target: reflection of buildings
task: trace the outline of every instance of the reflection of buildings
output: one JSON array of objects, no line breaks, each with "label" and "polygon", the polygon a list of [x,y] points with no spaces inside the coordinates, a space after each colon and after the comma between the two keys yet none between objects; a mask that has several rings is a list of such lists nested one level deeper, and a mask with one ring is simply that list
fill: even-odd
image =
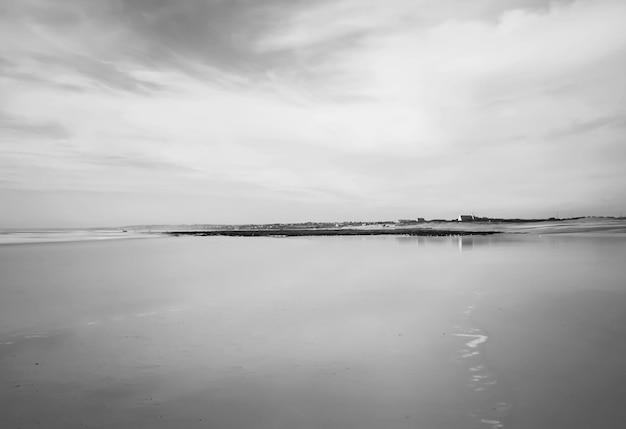
[{"label": "reflection of buildings", "polygon": [[[402,245],[425,248],[438,248],[446,247],[454,252],[475,251],[480,251],[481,248],[487,247],[498,246],[502,247],[516,244],[528,239],[518,235],[496,234],[494,235],[467,235],[445,236],[423,236],[401,235],[394,236],[395,240]],[[379,239],[385,239],[383,235]],[[375,239],[369,237],[366,239]]]},{"label": "reflection of buildings", "polygon": [[[495,246],[503,246],[522,241],[524,238],[517,235],[497,235],[466,235],[444,236],[424,236],[398,235],[394,237],[397,242],[402,245],[425,248],[439,248],[446,247],[454,252],[475,251],[479,251],[481,248]],[[379,236],[383,240],[385,236]]]},{"label": "reflection of buildings", "polygon": [[458,248],[460,252],[473,248],[475,241],[474,242],[474,237],[462,236],[458,236]]}]

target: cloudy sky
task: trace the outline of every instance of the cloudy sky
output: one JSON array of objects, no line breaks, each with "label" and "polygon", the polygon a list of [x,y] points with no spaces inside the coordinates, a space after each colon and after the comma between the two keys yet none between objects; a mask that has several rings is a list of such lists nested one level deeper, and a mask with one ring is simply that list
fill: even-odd
[{"label": "cloudy sky", "polygon": [[388,220],[411,217],[455,217],[462,212],[491,216],[616,215],[626,211],[626,2],[620,0],[543,1],[527,0],[0,0],[0,227],[93,226],[156,223],[227,223],[323,220]]}]

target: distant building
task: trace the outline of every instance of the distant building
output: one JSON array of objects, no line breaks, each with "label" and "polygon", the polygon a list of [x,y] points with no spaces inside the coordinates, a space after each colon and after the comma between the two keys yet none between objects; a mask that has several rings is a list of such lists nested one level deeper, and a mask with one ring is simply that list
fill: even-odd
[{"label": "distant building", "polygon": [[457,220],[460,222],[470,222],[475,220],[475,217],[472,215],[459,215]]},{"label": "distant building", "polygon": [[412,219],[399,219],[396,223],[396,224],[403,225],[410,225],[417,224],[418,222],[418,220]]},{"label": "distant building", "polygon": [[425,218],[419,217],[417,219],[418,224],[419,223],[425,222]]}]

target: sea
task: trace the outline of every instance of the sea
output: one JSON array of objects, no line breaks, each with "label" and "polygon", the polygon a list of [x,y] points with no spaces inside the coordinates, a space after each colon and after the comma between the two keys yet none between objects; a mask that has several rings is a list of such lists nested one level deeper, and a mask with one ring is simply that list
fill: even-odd
[{"label": "sea", "polygon": [[0,428],[136,428],[375,429],[622,428],[626,418],[626,222],[594,219],[538,225],[525,224],[501,226],[503,234],[441,237],[392,236],[308,237],[177,237],[150,232],[113,229],[4,231],[0,235]]}]

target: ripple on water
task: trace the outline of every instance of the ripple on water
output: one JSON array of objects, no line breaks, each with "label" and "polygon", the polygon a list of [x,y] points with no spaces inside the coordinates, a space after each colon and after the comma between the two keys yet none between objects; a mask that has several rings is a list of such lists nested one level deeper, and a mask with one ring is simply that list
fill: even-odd
[{"label": "ripple on water", "polygon": [[[469,416],[475,420],[477,427],[485,427],[491,429],[499,429],[504,428],[509,415],[510,403],[504,399],[507,397],[503,384],[498,382],[498,377],[490,368],[484,356],[484,347],[488,344],[489,338],[486,332],[471,323],[471,316],[478,306],[478,302],[474,304],[467,306],[462,314],[464,321],[454,327],[455,332],[451,335],[465,339],[463,346],[458,349],[460,357],[457,361],[467,368],[468,401],[474,404],[474,410]],[[475,294],[475,301],[479,301],[484,293]]]}]

